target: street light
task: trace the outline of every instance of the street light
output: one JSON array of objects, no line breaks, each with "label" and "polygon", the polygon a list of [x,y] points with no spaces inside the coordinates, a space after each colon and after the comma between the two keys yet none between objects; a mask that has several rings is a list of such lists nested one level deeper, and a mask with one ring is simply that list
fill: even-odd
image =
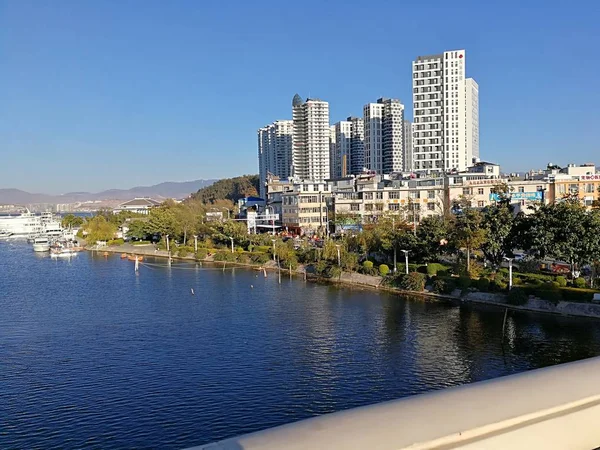
[{"label": "street light", "polygon": [[[394,263],[393,272],[396,273],[397,271],[397,251],[396,244],[394,241]],[[395,217],[392,217],[392,225],[393,233],[395,230]]]},{"label": "street light", "polygon": [[169,244],[169,236],[167,233],[166,238],[166,247],[168,253],[170,249]]},{"label": "street light", "polygon": [[229,237],[229,238],[231,241],[231,252],[234,253],[234,239],[233,237]]},{"label": "street light", "polygon": [[276,258],[275,253],[276,253],[276,249],[275,245],[276,239],[272,239],[273,247],[273,259],[275,262]]},{"label": "street light", "polygon": [[504,257],[503,259],[507,260],[509,265],[509,290],[513,289],[512,288],[513,282],[513,275],[512,277],[513,271],[513,258]]},{"label": "street light", "polygon": [[198,250],[197,239],[198,236],[196,235],[192,236],[194,237],[194,247],[196,254]]},{"label": "street light", "polygon": [[407,250],[400,250],[404,253],[405,257],[405,272],[408,276],[409,272],[408,259],[408,255],[409,251]]},{"label": "street light", "polygon": [[337,253],[338,265],[339,266],[341,267],[341,263],[340,244],[336,244]]}]

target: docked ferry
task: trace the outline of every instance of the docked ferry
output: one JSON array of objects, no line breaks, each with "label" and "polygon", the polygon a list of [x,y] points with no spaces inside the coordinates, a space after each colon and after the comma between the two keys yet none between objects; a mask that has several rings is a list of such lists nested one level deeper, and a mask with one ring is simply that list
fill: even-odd
[{"label": "docked ferry", "polygon": [[43,233],[44,229],[41,216],[32,213],[28,210],[17,215],[0,216],[0,229],[3,233],[10,234],[10,239],[16,239],[20,238],[25,239],[31,237],[37,236]]}]

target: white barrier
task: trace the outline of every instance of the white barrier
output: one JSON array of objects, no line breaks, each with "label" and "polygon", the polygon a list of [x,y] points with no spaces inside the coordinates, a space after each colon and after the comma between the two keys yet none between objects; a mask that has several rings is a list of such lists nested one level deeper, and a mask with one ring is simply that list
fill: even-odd
[{"label": "white barrier", "polygon": [[195,448],[204,450],[357,449],[409,449],[413,450],[430,449],[543,449],[547,450],[592,449],[600,446],[600,357],[565,364],[378,404],[321,416]]}]

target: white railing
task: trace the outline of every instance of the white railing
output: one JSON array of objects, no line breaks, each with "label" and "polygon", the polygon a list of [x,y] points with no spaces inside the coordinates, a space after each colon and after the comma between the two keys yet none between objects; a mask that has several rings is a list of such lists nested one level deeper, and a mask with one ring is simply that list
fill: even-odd
[{"label": "white railing", "polygon": [[204,450],[347,449],[466,449],[557,449],[592,449],[600,446],[600,357],[447,389],[321,416],[195,448]]}]

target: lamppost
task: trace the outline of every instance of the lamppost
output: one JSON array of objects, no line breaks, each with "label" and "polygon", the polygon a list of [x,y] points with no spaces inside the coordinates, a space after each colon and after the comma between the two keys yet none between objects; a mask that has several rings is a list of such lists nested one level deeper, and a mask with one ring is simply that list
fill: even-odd
[{"label": "lamppost", "polygon": [[[394,241],[394,263],[393,272],[396,273],[397,271],[397,251],[396,244]],[[392,228],[394,232],[395,230],[395,217],[392,217]],[[395,235],[393,238],[395,239]]]},{"label": "lamppost", "polygon": [[336,244],[337,253],[338,265],[339,266],[341,267],[341,263],[340,244]]},{"label": "lamppost", "polygon": [[229,238],[231,241],[231,252],[234,253],[234,239],[233,237],[229,237]]},{"label": "lamppost", "polygon": [[194,237],[194,247],[196,254],[198,250],[197,239],[198,236],[196,235],[192,236]]},{"label": "lamppost", "polygon": [[276,239],[272,239],[273,247],[273,259],[275,262],[276,258],[276,246],[275,248]]},{"label": "lamppost", "polygon": [[408,276],[409,272],[408,259],[408,255],[409,251],[407,250],[400,250],[404,253],[405,257],[405,272]]},{"label": "lamppost", "polygon": [[169,236],[167,233],[166,238],[166,247],[168,253],[170,251],[169,242]]},{"label": "lamppost", "polygon": [[513,282],[513,258],[504,257],[504,259],[508,261],[509,269],[509,290],[513,289],[512,288]]}]

